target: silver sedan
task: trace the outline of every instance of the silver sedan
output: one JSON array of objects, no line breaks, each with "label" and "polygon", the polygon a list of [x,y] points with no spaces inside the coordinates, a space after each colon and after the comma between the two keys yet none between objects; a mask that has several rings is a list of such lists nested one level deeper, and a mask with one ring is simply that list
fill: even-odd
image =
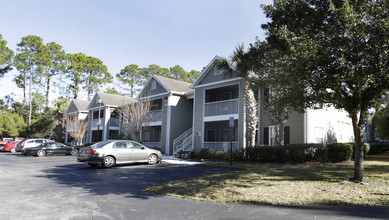
[{"label": "silver sedan", "polygon": [[97,143],[88,147],[81,148],[78,156],[77,157],[78,162],[88,163],[92,167],[96,167],[99,165],[109,168],[114,166],[117,164],[123,164],[135,162],[146,162],[149,164],[154,164],[158,163],[162,161],[162,155],[160,151],[148,148],[137,142],[128,140],[109,140]]}]

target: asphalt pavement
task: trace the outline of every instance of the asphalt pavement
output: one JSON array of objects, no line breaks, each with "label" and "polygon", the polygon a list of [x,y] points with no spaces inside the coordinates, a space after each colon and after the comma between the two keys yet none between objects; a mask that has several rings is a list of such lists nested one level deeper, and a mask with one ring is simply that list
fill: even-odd
[{"label": "asphalt pavement", "polygon": [[226,204],[199,202],[152,194],[144,191],[146,187],[174,180],[226,172],[230,172],[232,169],[202,166],[198,166],[198,162],[188,162],[171,158],[166,158],[163,163],[158,165],[136,164],[115,167],[110,169],[96,168],[89,168],[88,164],[76,163],[76,158],[71,156],[48,156],[43,158],[0,152],[0,220],[29,219],[165,219],[320,219],[389,219],[389,207],[337,206],[282,206],[260,205]]}]

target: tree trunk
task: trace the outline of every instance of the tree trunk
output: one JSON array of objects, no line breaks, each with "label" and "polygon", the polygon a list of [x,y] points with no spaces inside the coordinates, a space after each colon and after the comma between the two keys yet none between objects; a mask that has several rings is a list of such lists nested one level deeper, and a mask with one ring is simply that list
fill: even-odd
[{"label": "tree trunk", "polygon": [[31,92],[32,88],[32,69],[33,71],[32,64],[30,68],[29,85],[29,111],[28,128],[29,133],[31,129],[31,125],[32,109],[32,90]]},{"label": "tree trunk", "polygon": [[46,97],[45,104],[47,108],[48,106],[49,101],[49,97],[50,81],[50,70],[48,74],[46,81],[47,79],[46,86]]},{"label": "tree trunk", "polygon": [[245,107],[246,139],[246,156],[248,160],[249,158],[249,153],[251,149],[255,146],[255,134],[257,126],[258,121],[257,116],[257,108],[256,101],[254,95],[254,93],[250,87],[248,82],[246,80],[244,83],[244,97]]},{"label": "tree trunk", "polygon": [[364,140],[364,127],[366,119],[364,111],[360,111],[359,118],[358,120],[358,114],[354,113],[355,114],[350,114],[351,116],[353,126],[355,142],[354,147],[354,176],[351,180],[358,183],[364,181],[364,154],[363,149],[364,143],[363,138]]}]

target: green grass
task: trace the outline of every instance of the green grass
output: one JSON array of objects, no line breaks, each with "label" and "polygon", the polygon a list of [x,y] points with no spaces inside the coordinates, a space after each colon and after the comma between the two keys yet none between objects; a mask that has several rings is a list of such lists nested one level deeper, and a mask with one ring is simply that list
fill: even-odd
[{"label": "green grass", "polygon": [[[233,168],[242,168],[242,171],[238,171],[216,175],[188,179],[180,181],[169,182],[162,185],[149,187],[145,190],[154,193],[199,201],[203,201],[223,203],[263,204],[282,205],[389,205],[389,154],[369,156],[365,160],[365,182],[361,184],[348,181],[349,178],[353,176],[353,162],[326,164],[315,163],[297,164],[258,163],[238,162],[234,162]],[[206,165],[230,167],[228,162],[210,162]]]}]

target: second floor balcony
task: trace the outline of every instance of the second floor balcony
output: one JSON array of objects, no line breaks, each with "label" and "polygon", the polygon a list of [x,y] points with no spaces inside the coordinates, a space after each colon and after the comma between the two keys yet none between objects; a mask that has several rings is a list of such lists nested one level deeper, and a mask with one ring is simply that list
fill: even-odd
[{"label": "second floor balcony", "polygon": [[206,117],[213,116],[226,115],[233,114],[237,114],[238,112],[238,99],[229,99],[231,100],[226,100],[213,102],[209,102],[204,104],[204,116]]},{"label": "second floor balcony", "polygon": [[162,109],[158,110],[154,110],[149,112],[146,117],[148,122],[155,122],[162,121],[162,115],[163,117],[162,110]]}]

